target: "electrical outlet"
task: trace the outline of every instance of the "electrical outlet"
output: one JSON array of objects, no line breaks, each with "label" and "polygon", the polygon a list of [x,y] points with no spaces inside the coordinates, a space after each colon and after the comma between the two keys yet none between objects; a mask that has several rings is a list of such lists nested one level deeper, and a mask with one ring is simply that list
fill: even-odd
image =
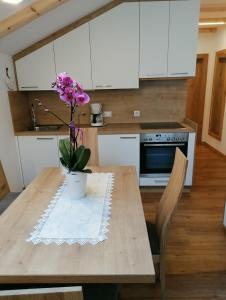
[{"label": "electrical outlet", "polygon": [[140,110],[137,110],[133,111],[133,116],[136,117],[140,117],[141,115],[141,114]]},{"label": "electrical outlet", "polygon": [[104,117],[112,117],[112,111],[104,111],[103,114]]}]

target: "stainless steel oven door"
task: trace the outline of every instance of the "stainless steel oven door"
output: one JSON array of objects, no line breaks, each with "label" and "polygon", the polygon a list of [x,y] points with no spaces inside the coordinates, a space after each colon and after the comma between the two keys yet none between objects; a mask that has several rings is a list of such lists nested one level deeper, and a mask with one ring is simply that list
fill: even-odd
[{"label": "stainless steel oven door", "polygon": [[175,153],[177,147],[187,156],[188,142],[168,143],[163,143],[141,142],[140,145],[140,177],[152,177],[157,176],[161,177],[165,175],[169,175],[171,173],[174,161]]}]

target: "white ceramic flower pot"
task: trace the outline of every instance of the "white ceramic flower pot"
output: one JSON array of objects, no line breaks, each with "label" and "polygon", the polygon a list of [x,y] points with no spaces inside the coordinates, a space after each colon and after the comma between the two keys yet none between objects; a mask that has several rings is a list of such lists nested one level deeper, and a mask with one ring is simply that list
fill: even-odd
[{"label": "white ceramic flower pot", "polygon": [[72,172],[70,173],[66,172],[65,177],[66,175],[67,185],[68,191],[71,198],[77,200],[75,199],[80,199],[84,197],[85,197],[86,193],[87,179],[87,173],[79,172]]}]

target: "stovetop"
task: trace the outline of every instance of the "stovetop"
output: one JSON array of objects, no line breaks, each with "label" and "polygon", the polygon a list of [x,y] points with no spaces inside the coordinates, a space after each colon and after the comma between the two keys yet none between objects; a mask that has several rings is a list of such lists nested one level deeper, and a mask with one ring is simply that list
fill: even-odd
[{"label": "stovetop", "polygon": [[141,129],[179,129],[184,128],[184,126],[178,122],[153,122],[151,123],[141,123],[141,125],[140,123]]}]

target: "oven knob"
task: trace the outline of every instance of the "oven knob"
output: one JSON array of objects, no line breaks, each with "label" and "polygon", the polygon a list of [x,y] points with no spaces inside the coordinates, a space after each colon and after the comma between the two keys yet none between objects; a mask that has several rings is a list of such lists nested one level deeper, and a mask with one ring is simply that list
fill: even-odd
[{"label": "oven knob", "polygon": [[170,141],[170,137],[169,138],[168,136],[167,141]]}]

